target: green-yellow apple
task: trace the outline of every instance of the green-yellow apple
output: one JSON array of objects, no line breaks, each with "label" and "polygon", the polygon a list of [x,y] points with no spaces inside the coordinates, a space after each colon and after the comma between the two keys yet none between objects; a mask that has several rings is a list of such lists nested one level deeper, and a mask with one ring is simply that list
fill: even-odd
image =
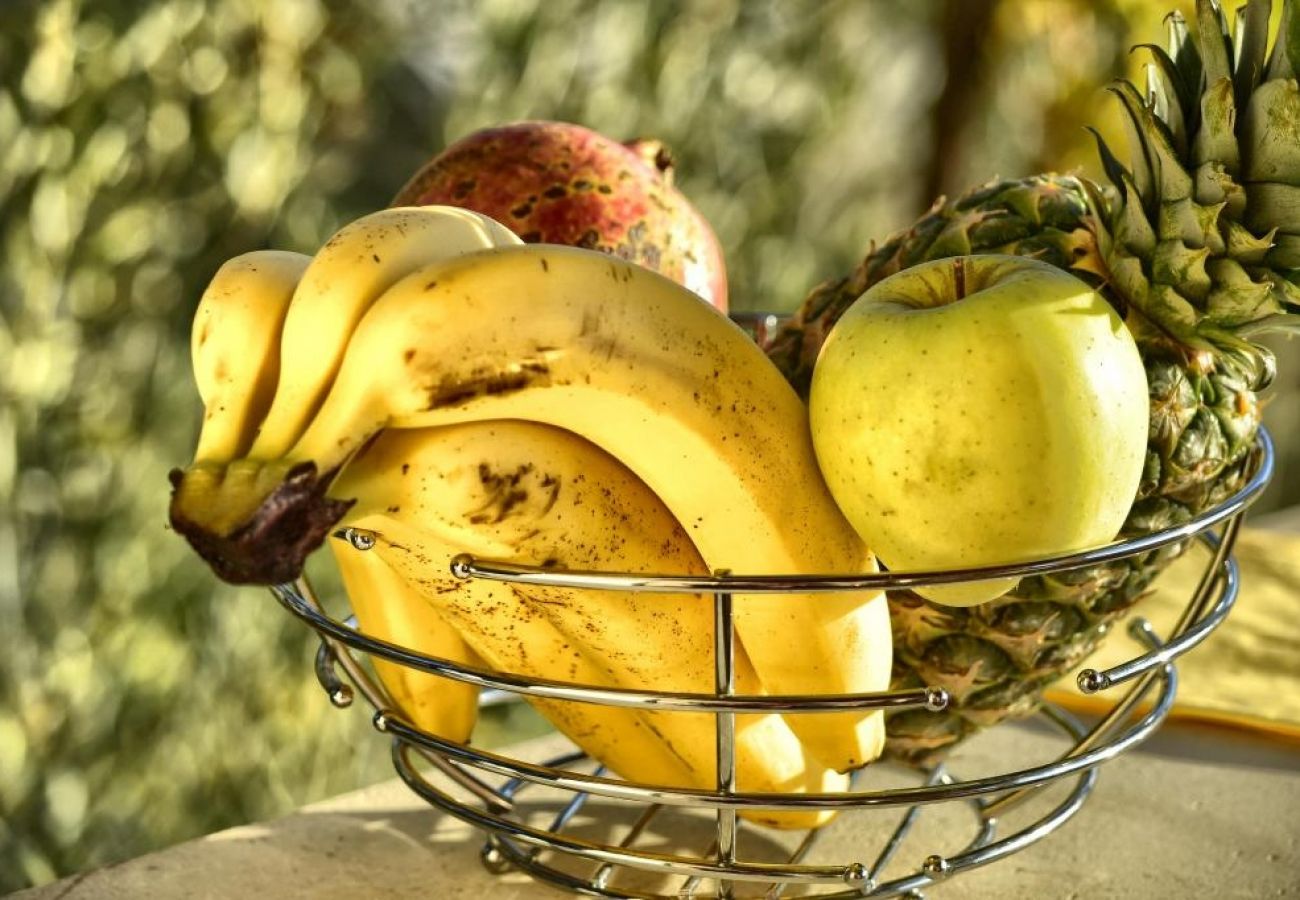
[{"label": "green-yellow apple", "polygon": [[[819,464],[833,496],[851,523],[887,567],[895,571],[943,570],[1039,559],[1106,543],[1116,536],[1136,495],[1147,444],[1149,409],[1145,372],[1133,338],[1109,304],[1085,282],[1046,263],[1020,257],[989,255],[934,261],[903,270],[875,284],[848,309],[829,334],[815,365],[809,403],[810,425]],[[922,596],[947,605],[971,605],[995,598],[1014,586],[1014,580],[1001,579],[920,589]]]}]

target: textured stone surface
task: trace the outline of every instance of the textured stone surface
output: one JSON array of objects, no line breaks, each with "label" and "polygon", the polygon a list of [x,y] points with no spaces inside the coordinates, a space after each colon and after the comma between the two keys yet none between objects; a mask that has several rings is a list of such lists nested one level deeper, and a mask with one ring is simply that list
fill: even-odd
[{"label": "textured stone surface", "polygon": [[[1021,852],[925,890],[930,898],[1088,898],[1256,898],[1300,895],[1300,747],[1245,738],[1226,731],[1180,726],[1164,728],[1151,742],[1104,765],[1096,789],[1079,814],[1041,842]],[[232,829],[127,862],[15,895],[22,900],[183,897],[199,900],[258,897],[297,898],[528,898],[560,895],[517,874],[491,876],[478,862],[481,837],[465,825],[428,807],[395,779],[309,807],[283,819]],[[997,728],[973,743],[954,764],[964,779],[1005,770],[1009,759],[1022,766],[1047,761],[1063,747],[1063,740],[1036,723]],[[900,811],[885,809],[841,815],[818,843],[808,862],[845,864],[860,860],[869,864]],[[886,877],[896,877],[915,870],[930,853],[957,854],[972,834],[973,817],[965,807],[926,811]],[[593,836],[614,821],[613,836],[620,839],[630,818],[603,805],[591,815],[583,811],[573,822],[578,834]],[[742,858],[766,858],[790,836],[745,830],[740,843]],[[706,821],[651,828],[654,848],[668,850],[673,840],[707,833]],[[541,760],[564,746],[557,738],[542,738],[514,749],[523,758]],[[900,770],[870,772],[864,787],[903,782]],[[1040,814],[1062,800],[1065,791],[1053,785],[1050,797],[1025,811]],[[1004,819],[1011,828],[1020,820],[1013,812]]]}]

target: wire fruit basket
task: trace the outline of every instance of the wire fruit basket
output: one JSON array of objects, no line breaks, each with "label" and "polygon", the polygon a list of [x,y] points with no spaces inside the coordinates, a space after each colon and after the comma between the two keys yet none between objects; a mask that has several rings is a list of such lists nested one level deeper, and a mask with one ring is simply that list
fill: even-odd
[{"label": "wire fruit basket", "polygon": [[[721,573],[706,577],[569,571],[457,557],[451,566],[454,577],[556,587],[654,593],[693,592],[713,596],[716,689],[711,695],[613,688],[543,680],[456,664],[366,635],[349,619],[329,616],[305,578],[271,588],[279,603],[321,636],[315,673],[335,706],[348,707],[358,691],[374,709],[373,725],[392,740],[392,761],[400,778],[428,804],[485,832],[482,862],[495,873],[519,869],[539,880],[584,895],[624,898],[780,896],[923,898],[925,888],[1024,849],[1051,833],[1079,812],[1097,782],[1100,765],[1147,739],[1168,716],[1179,684],[1173,661],[1205,640],[1227,618],[1239,591],[1239,572],[1231,552],[1245,512],[1273,476],[1273,446],[1266,429],[1259,429],[1254,474],[1237,493],[1183,525],[1102,547],[1035,562],[939,572],[894,572],[865,575],[750,576]],[[915,783],[866,785],[883,763],[858,772],[848,792],[828,794],[751,793],[736,790],[735,716],[746,713],[811,714],[852,710],[945,709],[947,692],[936,688],[831,696],[744,696],[735,694],[734,595],[893,590],[1067,571],[1134,556],[1194,539],[1209,549],[1208,561],[1174,628],[1162,638],[1146,620],[1134,616],[1128,629],[1147,651],[1108,670],[1083,669],[1078,688],[1088,695],[1127,686],[1106,714],[1088,725],[1048,704],[1037,716],[1065,747],[1046,760],[963,780],[945,765],[903,773]],[[716,716],[717,785],[712,791],[630,782],[607,772],[578,750],[537,764],[430,735],[405,719],[361,661],[366,655],[489,689],[494,697],[533,697],[666,711],[705,712]],[[737,817],[745,810],[828,810],[853,814],[852,859],[814,860],[824,834],[849,816],[779,842]],[[896,856],[923,813],[934,811],[943,819],[942,833],[950,837],[954,827],[970,829],[964,845],[950,852],[924,854],[918,866],[897,873]],[[374,543],[366,533],[347,530],[338,534],[363,553]]]}]

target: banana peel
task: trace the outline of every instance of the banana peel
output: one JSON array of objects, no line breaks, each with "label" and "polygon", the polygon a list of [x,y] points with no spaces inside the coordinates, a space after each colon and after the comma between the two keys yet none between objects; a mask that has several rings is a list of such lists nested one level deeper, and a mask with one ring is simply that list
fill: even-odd
[{"label": "banana peel", "polygon": [[173,470],[169,476],[172,486],[168,521],[220,579],[232,584],[272,585],[291,582],[301,575],[306,558],[319,547],[351,506],[351,501],[328,498],[326,493],[335,472],[319,475],[313,463],[303,462],[272,478],[269,488],[257,486],[261,478],[245,483],[235,465],[214,468],[201,466]]}]

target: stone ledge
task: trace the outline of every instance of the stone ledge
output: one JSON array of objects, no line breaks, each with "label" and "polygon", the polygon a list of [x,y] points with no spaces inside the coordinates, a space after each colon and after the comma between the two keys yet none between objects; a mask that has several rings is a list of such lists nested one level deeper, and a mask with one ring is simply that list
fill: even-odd
[{"label": "stone ledge", "polygon": [[[1147,745],[1103,765],[1098,785],[1081,812],[1054,834],[1022,852],[927,890],[931,898],[1022,900],[1050,898],[1147,898],[1300,896],[1300,854],[1300,752],[1295,747],[1233,737],[1230,733],[1182,726],[1165,729]],[[16,894],[14,900],[139,900],[174,897],[201,900],[260,897],[321,900],[364,898],[542,898],[562,895],[517,873],[492,876],[478,862],[483,838],[470,827],[427,806],[396,779],[307,807],[282,819],[235,828],[117,865]],[[963,777],[998,771],[998,760],[1043,761],[1061,749],[1061,740],[1029,722],[995,729],[974,741],[958,763]],[[866,832],[892,829],[898,810],[870,810],[842,816],[817,846],[816,861],[846,863],[862,856]],[[921,834],[903,847],[899,863],[913,869],[927,853],[960,851],[969,822],[949,841],[943,820],[923,838],[949,846],[923,846]],[[561,738],[548,737],[512,748],[512,754],[539,761],[566,747]],[[577,824],[586,834],[600,828],[602,812]],[[756,849],[771,832],[755,832],[740,852]]]}]

